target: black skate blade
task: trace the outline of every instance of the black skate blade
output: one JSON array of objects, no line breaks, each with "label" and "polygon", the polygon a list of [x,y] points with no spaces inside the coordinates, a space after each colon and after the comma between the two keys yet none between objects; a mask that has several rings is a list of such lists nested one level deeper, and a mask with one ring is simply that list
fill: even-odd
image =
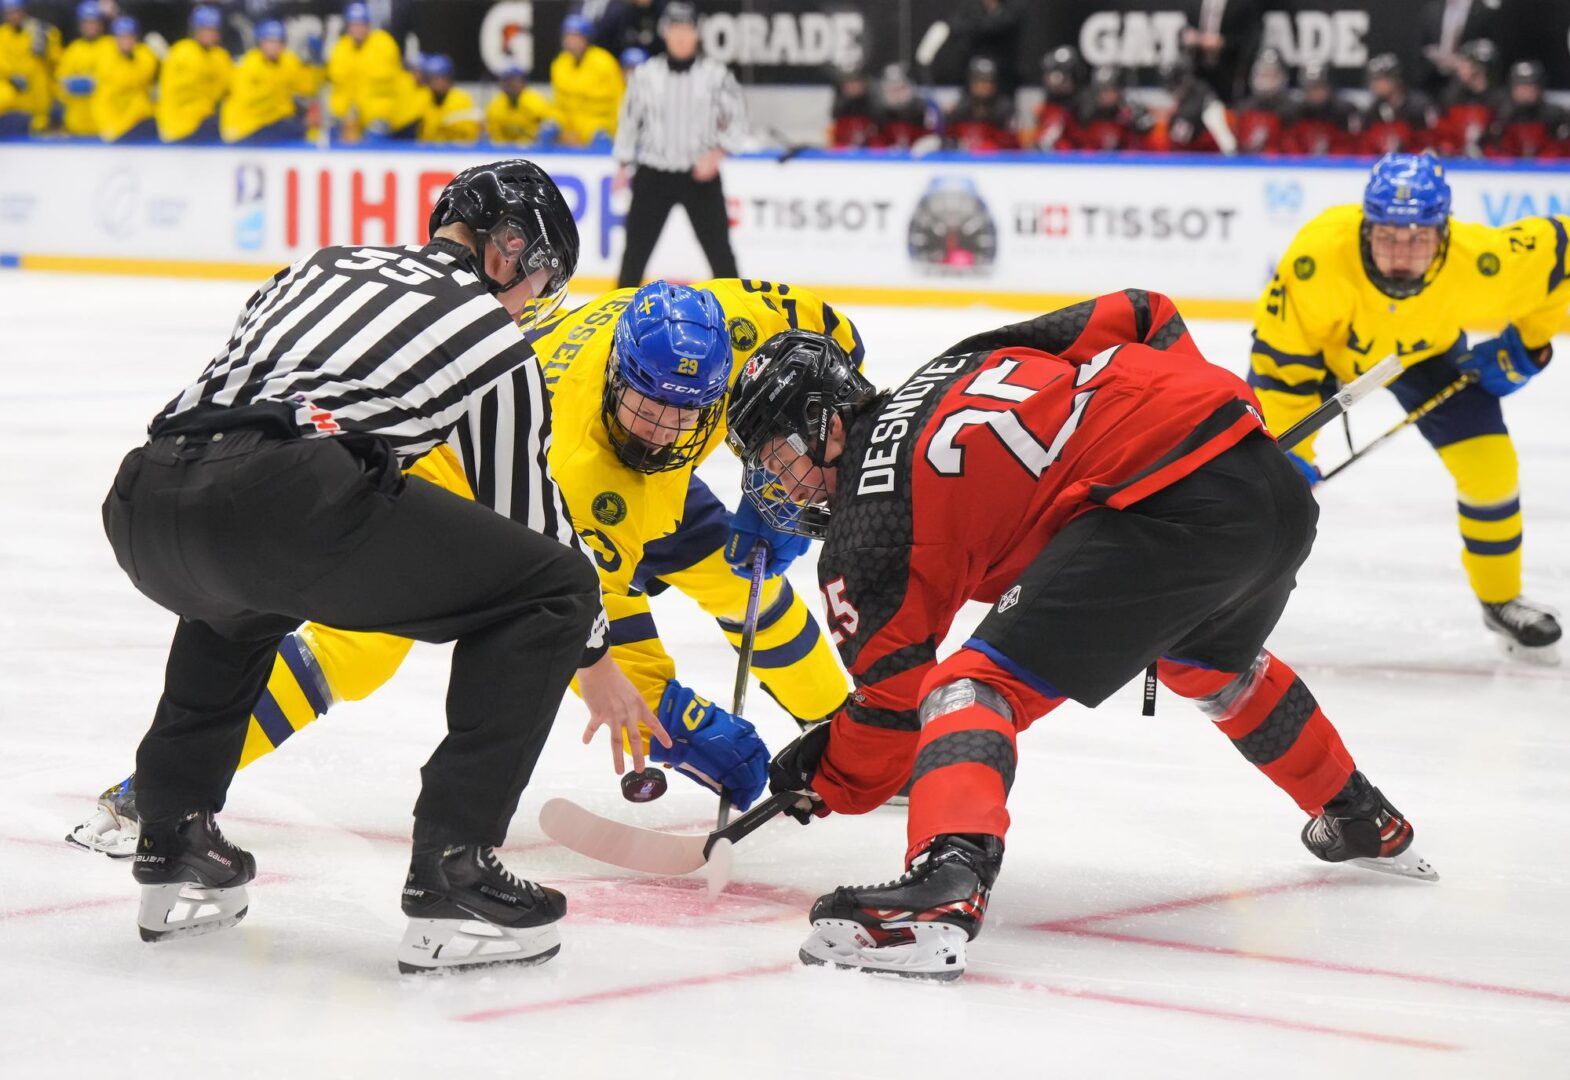
[{"label": "black skate blade", "polygon": [[159,943],[177,939],[184,939],[204,936],[236,925],[248,914],[248,905],[233,915],[192,926],[159,931],[139,924],[138,928],[142,942]]},{"label": "black skate blade", "polygon": [[836,970],[856,972],[870,976],[892,976],[901,980],[927,982],[950,983],[959,980],[964,973],[962,969],[952,971],[922,972],[903,971],[868,967],[827,961],[810,954],[803,948],[798,953],[799,958],[804,965],[819,967],[830,967]]},{"label": "black skate blade", "polygon": [[527,957],[517,957],[477,961],[470,963],[450,965],[419,966],[400,960],[398,966],[400,973],[406,975],[438,976],[470,972],[480,968],[493,968],[507,966],[531,967],[540,965],[555,957],[560,951],[562,945],[558,943],[542,953]]}]

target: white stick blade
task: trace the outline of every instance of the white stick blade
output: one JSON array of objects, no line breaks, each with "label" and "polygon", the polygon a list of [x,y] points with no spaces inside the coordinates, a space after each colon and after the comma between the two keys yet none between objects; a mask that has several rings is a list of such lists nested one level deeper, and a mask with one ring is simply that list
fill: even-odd
[{"label": "white stick blade", "polygon": [[659,875],[681,875],[700,869],[705,864],[703,848],[708,836],[664,833],[604,818],[563,798],[552,798],[542,806],[539,819],[541,829],[549,838],[567,848],[594,860],[636,871]]},{"label": "white stick blade", "polygon": [[729,839],[721,838],[715,844],[710,853],[704,869],[708,899],[712,902],[719,898],[731,879],[734,866],[734,846]]}]

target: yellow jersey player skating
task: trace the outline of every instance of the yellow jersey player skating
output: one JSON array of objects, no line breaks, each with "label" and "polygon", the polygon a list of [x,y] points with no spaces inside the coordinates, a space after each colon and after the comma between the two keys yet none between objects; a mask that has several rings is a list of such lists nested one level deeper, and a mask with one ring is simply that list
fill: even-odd
[{"label": "yellow jersey player skating", "polygon": [[[1320,403],[1327,378],[1348,382],[1389,354],[1398,355],[1406,370],[1389,388],[1409,412],[1428,402],[1466,374],[1474,380],[1416,423],[1455,480],[1464,569],[1482,606],[1484,623],[1513,657],[1556,664],[1561,627],[1551,610],[1522,596],[1522,522],[1517,457],[1504,422],[1500,398],[1520,389],[1549,363],[1552,339],[1570,306],[1570,217],[1534,217],[1500,228],[1450,219],[1450,190],[1441,164],[1430,155],[1389,154],[1375,165],[1362,204],[1330,208],[1301,229],[1256,308],[1250,379],[1272,430],[1284,431]],[[1290,456],[1313,485],[1319,478],[1310,440]],[[1502,333],[1469,347],[1462,327],[1505,323]]]},{"label": "yellow jersey player skating", "polygon": [[[723,439],[724,392],[759,344],[783,330],[798,327],[830,334],[859,365],[864,349],[855,325],[808,291],[764,281],[714,280],[688,290],[660,283],[611,292],[532,333],[552,398],[552,438],[546,454],[576,530],[594,555],[609,623],[610,654],[677,742],[670,750],[652,744],[650,754],[701,781],[717,778],[743,809],[761,789],[767,756],[751,726],[677,681],[674,662],[660,641],[647,597],[672,586],[697,601],[736,647],[750,586],[744,567],[757,539],[771,548],[751,669],[773,698],[802,724],[828,718],[848,694],[843,675],[811,614],[782,573],[808,542],[767,528],[745,501],[734,517],[693,471]],[[363,699],[392,677],[412,643],[385,635],[346,633],[311,623],[283,641],[266,690],[253,710],[240,767],[270,752],[338,701]],[[134,788],[130,778],[104,792],[95,814],[67,839],[118,858],[131,852],[136,838]],[[409,472],[467,497],[490,500],[494,479],[472,468],[471,435],[422,457]],[[686,393],[704,379],[722,351],[717,395]]]}]

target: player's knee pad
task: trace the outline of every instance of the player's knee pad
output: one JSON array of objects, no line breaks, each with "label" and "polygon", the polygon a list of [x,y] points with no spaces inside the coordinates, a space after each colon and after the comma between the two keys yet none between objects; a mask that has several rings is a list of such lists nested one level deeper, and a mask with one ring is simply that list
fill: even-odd
[{"label": "player's knee pad", "polygon": [[1209,694],[1193,698],[1196,705],[1213,721],[1219,723],[1242,712],[1265,682],[1270,660],[1268,652],[1261,650],[1252,664],[1244,671],[1239,673],[1217,690]]},{"label": "player's knee pad", "polygon": [[933,689],[924,696],[919,707],[920,724],[925,727],[940,717],[978,704],[996,714],[1006,724],[1013,726],[1013,710],[1001,693],[985,683],[969,678],[962,678]]}]

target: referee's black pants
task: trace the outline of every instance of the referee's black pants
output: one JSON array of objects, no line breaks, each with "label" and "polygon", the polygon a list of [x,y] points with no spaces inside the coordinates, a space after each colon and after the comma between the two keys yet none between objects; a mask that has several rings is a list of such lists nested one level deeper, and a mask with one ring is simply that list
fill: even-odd
[{"label": "referee's black pants", "polygon": [[403,478],[394,455],[381,439],[284,439],[250,426],[223,432],[159,437],[126,456],[103,508],[105,527],[119,563],[142,593],[181,617],[170,649],[164,691],[136,757],[137,803],[142,820],[164,820],[194,809],[220,809],[240,758],[251,709],[266,683],[280,639],[306,620],[354,631],[380,631],[430,642],[455,641],[447,699],[448,734],[424,767],[415,817],[434,840],[500,845],[584,648],[598,605],[597,575],[586,558],[554,540],[417,478]]},{"label": "referee's black pants", "polygon": [[730,241],[728,217],[721,180],[718,175],[708,181],[698,181],[688,172],[665,171],[641,166],[634,172],[631,182],[631,200],[625,222],[625,245],[617,288],[636,287],[642,283],[646,267],[671,211],[678,204],[685,207],[697,238],[708,261],[714,278],[737,278],[739,274]]}]

